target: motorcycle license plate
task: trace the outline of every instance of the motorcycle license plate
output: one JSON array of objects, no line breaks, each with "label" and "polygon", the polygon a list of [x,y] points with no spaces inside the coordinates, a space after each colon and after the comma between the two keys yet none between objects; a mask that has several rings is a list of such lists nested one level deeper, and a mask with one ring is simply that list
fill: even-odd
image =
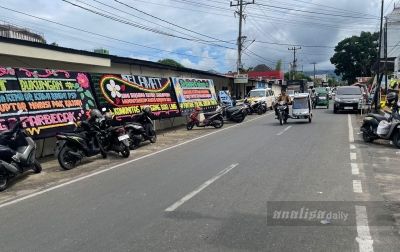
[{"label": "motorcycle license plate", "polygon": [[353,107],[344,107],[344,109],[348,109],[349,110],[353,109]]},{"label": "motorcycle license plate", "polygon": [[119,136],[118,139],[120,141],[122,141],[126,139],[129,139],[129,136],[127,135],[121,135],[123,136]]}]

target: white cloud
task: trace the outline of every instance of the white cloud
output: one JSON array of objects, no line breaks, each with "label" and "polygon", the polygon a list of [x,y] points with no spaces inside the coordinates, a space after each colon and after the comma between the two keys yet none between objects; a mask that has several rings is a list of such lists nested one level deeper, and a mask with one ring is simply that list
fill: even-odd
[{"label": "white cloud", "polygon": [[[186,67],[205,71],[210,70],[220,71],[220,66],[216,60],[212,58],[204,58],[200,59],[197,63],[193,62],[187,58],[180,61],[181,64]],[[202,54],[202,57],[209,57],[209,53],[208,51],[204,51]]]}]

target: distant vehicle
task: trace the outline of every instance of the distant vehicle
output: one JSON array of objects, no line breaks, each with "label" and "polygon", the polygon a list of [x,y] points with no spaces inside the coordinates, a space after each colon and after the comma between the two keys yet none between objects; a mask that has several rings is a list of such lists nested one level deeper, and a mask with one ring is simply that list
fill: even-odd
[{"label": "distant vehicle", "polygon": [[287,86],[286,88],[288,93],[289,90],[293,90],[295,94],[298,93],[303,93],[307,92],[308,88],[307,84],[307,80],[291,80],[287,81]]},{"label": "distant vehicle", "polygon": [[246,104],[248,102],[259,101],[264,102],[266,103],[268,108],[273,109],[273,104],[272,104],[275,100],[275,95],[271,88],[268,88],[264,89],[254,89],[249,92],[245,100]]},{"label": "distant vehicle", "polygon": [[362,91],[360,87],[354,86],[345,86],[339,88],[335,97],[334,108],[334,112],[335,114],[340,110],[354,111],[358,111],[359,109],[360,103],[363,99],[363,95]]},{"label": "distant vehicle", "polygon": [[293,99],[295,95],[295,94],[294,90],[289,89],[288,91],[287,89],[287,93],[290,97],[292,101]]}]

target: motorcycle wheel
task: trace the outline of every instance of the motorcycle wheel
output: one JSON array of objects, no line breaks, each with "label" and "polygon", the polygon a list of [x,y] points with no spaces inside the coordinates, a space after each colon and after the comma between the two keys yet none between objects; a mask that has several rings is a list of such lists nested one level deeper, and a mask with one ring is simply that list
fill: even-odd
[{"label": "motorcycle wheel", "polygon": [[394,145],[398,148],[400,149],[400,131],[398,132],[394,135],[394,136],[392,140]]},{"label": "motorcycle wheel", "polygon": [[309,123],[313,122],[312,121],[311,114],[308,119],[309,119]]},{"label": "motorcycle wheel", "polygon": [[121,150],[122,148],[121,154],[124,158],[128,158],[130,155],[130,150],[129,146],[127,146],[122,143],[120,143],[121,145]]},{"label": "motorcycle wheel", "polygon": [[69,152],[72,151],[72,152],[75,151],[71,148],[67,146],[65,146],[60,152],[58,156],[58,160],[61,167],[66,170],[70,170],[76,167],[76,160],[70,157]]},{"label": "motorcycle wheel", "polygon": [[263,113],[263,109],[262,108],[258,108],[257,110],[257,114],[260,115],[264,114]]},{"label": "motorcycle wheel", "polygon": [[135,150],[140,144],[140,142],[131,131],[127,132],[127,133],[129,136],[128,142],[129,140],[129,146],[130,150]]},{"label": "motorcycle wheel", "polygon": [[151,130],[152,136],[149,141],[152,143],[156,143],[157,139],[157,136],[155,131],[153,130]]},{"label": "motorcycle wheel", "polygon": [[35,173],[41,173],[42,169],[42,166],[41,165],[37,159],[35,159],[32,169],[34,172]]},{"label": "motorcycle wheel", "polygon": [[193,129],[194,125],[194,122],[190,122],[188,123],[187,124],[187,130],[189,130]]},{"label": "motorcycle wheel", "polygon": [[263,107],[263,113],[266,113],[268,109],[267,107]]},{"label": "motorcycle wheel", "polygon": [[239,123],[243,122],[245,118],[245,115],[242,114],[240,119],[237,119],[236,122]]},{"label": "motorcycle wheel", "polygon": [[104,148],[102,144],[99,144],[100,152],[101,155],[104,159],[107,158],[107,152]]},{"label": "motorcycle wheel", "polygon": [[362,129],[367,130],[365,131],[369,132],[369,129],[363,128],[361,128],[361,132],[362,130],[363,132],[363,140],[368,143],[370,143],[374,141],[375,140],[368,135],[370,134],[365,134],[365,133]]},{"label": "motorcycle wheel", "polygon": [[280,111],[278,114],[278,118],[281,126],[282,124],[283,126],[282,114]]},{"label": "motorcycle wheel", "polygon": [[8,183],[8,178],[3,176],[1,177],[0,178],[0,191],[4,191],[7,187]]},{"label": "motorcycle wheel", "polygon": [[223,120],[221,120],[219,124],[214,124],[213,126],[218,129],[219,128],[221,128],[224,124]]},{"label": "motorcycle wheel", "polygon": [[252,115],[252,113],[251,109],[248,109],[247,113],[248,115]]}]

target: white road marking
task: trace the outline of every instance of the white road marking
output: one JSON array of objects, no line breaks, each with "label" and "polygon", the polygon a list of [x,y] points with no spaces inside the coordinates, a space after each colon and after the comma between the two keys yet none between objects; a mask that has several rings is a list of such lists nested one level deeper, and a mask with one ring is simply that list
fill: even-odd
[{"label": "white road marking", "polygon": [[353,129],[352,125],[351,118],[350,114],[348,114],[348,119],[349,135],[349,142],[354,142],[354,138]]},{"label": "white road marking", "polygon": [[352,150],[356,149],[355,145],[351,144],[350,147],[351,151]]},{"label": "white road marking", "polygon": [[265,115],[237,124],[224,128],[215,131],[193,139],[172,146],[135,159],[125,162],[116,165],[90,174],[58,185],[53,187],[48,188],[43,190],[14,200],[0,204],[0,208],[2,208],[19,202],[28,199],[54,190],[85,179],[92,177],[117,168],[137,161],[166,151],[195,141],[217,133],[231,128],[236,127],[275,113],[270,113]]},{"label": "white road marking", "polygon": [[358,238],[357,236],[356,240],[359,244],[359,251],[362,252],[373,252],[373,241],[370,232],[368,224],[368,219],[367,215],[366,208],[365,206],[355,206],[356,214],[356,219]]},{"label": "white road marking", "polygon": [[357,158],[356,157],[356,153],[350,153],[350,159],[352,160],[356,160]]},{"label": "white road marking", "polygon": [[164,210],[167,212],[171,212],[173,211],[201,191],[211,184],[219,178],[223,176],[223,175],[227,173],[238,165],[239,164],[233,164],[228,167],[215,176],[209,180],[207,181],[198,188],[187,195],[180,200],[175,203],[166,209]]},{"label": "white road marking", "polygon": [[361,181],[359,180],[353,180],[353,191],[356,193],[361,193],[363,192],[362,189]]},{"label": "white road marking", "polygon": [[279,135],[277,136],[281,135],[286,131],[292,127],[293,126],[290,126],[288,127],[276,135]]},{"label": "white road marking", "polygon": [[359,171],[358,164],[356,163],[351,163],[352,173],[354,175],[359,175]]}]

